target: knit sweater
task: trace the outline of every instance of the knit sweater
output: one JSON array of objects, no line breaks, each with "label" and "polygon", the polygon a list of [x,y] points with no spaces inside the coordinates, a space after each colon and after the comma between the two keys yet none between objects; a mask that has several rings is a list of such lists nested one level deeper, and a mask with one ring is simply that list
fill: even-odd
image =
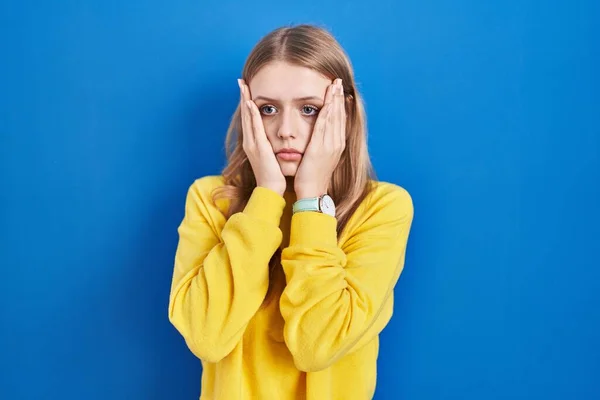
[{"label": "knit sweater", "polygon": [[[184,217],[178,229],[179,236],[169,303],[169,319],[183,337],[190,350],[203,363],[200,400],[284,400],[371,399],[375,391],[380,333],[392,316],[394,287],[404,266],[405,251],[413,216],[413,201],[405,189],[390,183],[373,181],[373,193],[358,206],[338,239],[335,217],[316,212],[301,212],[291,215],[295,194],[287,191],[283,197],[268,188],[256,187],[244,209],[227,219],[223,216],[229,200],[211,201],[211,191],[224,183],[222,176],[208,176],[195,181],[188,190]],[[269,285],[269,261],[279,247],[281,251],[282,272],[273,277],[272,301],[264,302]]]}]

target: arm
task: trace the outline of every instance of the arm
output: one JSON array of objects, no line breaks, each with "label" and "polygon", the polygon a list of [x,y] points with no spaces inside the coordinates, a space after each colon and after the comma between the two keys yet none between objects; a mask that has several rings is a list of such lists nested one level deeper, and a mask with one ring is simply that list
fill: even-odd
[{"label": "arm", "polygon": [[363,346],[379,334],[391,317],[393,289],[403,268],[406,245],[413,216],[413,207],[411,197],[405,190],[398,188],[373,204],[368,217],[352,234],[342,249],[337,246],[336,219],[321,213],[303,212],[293,215],[289,247],[282,252],[282,264],[286,275],[287,285],[281,297],[280,308],[285,321],[284,338],[298,369],[309,372],[325,369],[347,354]]},{"label": "arm", "polygon": [[219,213],[209,201],[207,194],[203,196],[196,183],[188,191],[184,218],[178,229],[179,234],[169,306],[169,319],[184,338],[191,351],[198,357],[209,362],[218,362],[231,352],[242,337],[248,323],[263,302],[268,288],[268,262],[281,243],[282,235],[279,224],[286,201],[275,192],[261,187],[255,188],[244,210],[231,216],[223,226],[220,236],[211,222],[210,213]]}]

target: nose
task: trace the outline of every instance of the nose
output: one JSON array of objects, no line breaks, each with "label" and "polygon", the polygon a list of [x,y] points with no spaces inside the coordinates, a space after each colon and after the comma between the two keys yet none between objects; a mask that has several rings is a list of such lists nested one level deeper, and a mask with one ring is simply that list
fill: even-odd
[{"label": "nose", "polygon": [[295,126],[292,113],[287,111],[281,113],[279,128],[278,126],[277,136],[282,139],[291,138],[295,137]]}]

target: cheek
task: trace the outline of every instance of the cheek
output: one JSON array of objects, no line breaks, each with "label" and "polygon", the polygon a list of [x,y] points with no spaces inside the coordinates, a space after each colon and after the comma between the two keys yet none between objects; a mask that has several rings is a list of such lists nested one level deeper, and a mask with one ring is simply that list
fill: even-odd
[{"label": "cheek", "polygon": [[316,116],[311,118],[305,118],[304,121],[305,122],[304,126],[305,128],[308,132],[309,136],[311,135],[317,120]]},{"label": "cheek", "polygon": [[263,123],[263,126],[267,137],[272,144],[273,140],[277,139],[277,125],[278,124],[274,123],[274,118],[264,118],[262,119]]},{"label": "cheek", "polygon": [[311,139],[315,123],[316,123],[316,118],[304,118],[302,122],[300,131],[301,131],[299,136],[304,142],[308,143]]}]

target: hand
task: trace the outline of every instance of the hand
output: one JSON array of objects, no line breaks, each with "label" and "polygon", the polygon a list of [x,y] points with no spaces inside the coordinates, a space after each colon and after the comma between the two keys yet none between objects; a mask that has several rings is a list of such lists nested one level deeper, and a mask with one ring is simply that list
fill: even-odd
[{"label": "hand", "polygon": [[255,103],[251,100],[249,88],[241,78],[238,82],[240,89],[240,106],[242,123],[243,139],[243,148],[249,160],[258,186],[268,188],[278,193],[283,196],[287,185],[286,180],[282,172],[271,145],[267,138],[258,108]]},{"label": "hand", "polygon": [[313,130],[312,136],[296,173],[294,181],[294,188],[298,199],[319,196],[325,194],[328,190],[332,175],[345,148],[346,140],[346,123],[345,100],[341,79],[337,79],[334,83],[328,86],[325,97],[325,103],[319,114]]}]

